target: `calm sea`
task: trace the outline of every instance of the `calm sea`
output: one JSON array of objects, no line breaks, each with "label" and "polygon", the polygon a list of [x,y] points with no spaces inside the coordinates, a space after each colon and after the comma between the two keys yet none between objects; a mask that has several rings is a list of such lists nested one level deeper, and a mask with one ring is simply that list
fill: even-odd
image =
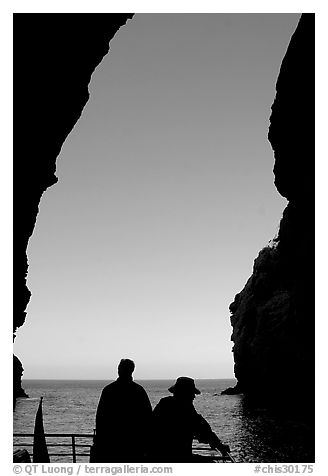
[{"label": "calm sea", "polygon": [[[198,412],[204,416],[222,441],[230,445],[231,453],[237,461],[254,462],[314,462],[314,445],[312,429],[306,424],[270,415],[266,410],[259,408],[251,410],[245,406],[242,395],[220,395],[221,391],[235,384],[235,380],[229,379],[212,380],[196,380],[196,384],[202,393],[196,397],[194,404]],[[83,433],[92,434],[95,426],[95,415],[100,394],[102,389],[110,381],[88,380],[24,380],[23,387],[31,398],[25,399],[18,399],[14,413],[14,433],[33,433],[35,416],[39,402],[39,397],[43,395],[43,416],[45,433]],[[138,382],[145,388],[154,407],[162,397],[169,395],[168,388],[174,382],[170,380],[143,380]],[[51,461],[71,462],[70,457],[52,457]],[[55,452],[53,448],[48,452]]]}]

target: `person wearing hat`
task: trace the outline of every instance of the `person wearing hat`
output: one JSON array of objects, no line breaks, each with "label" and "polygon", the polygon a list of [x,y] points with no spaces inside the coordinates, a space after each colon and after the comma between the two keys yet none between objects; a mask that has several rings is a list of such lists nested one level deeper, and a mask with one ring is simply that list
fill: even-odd
[{"label": "person wearing hat", "polygon": [[229,445],[224,445],[213,431],[208,423],[195,409],[193,403],[195,396],[201,393],[196,387],[193,379],[188,377],[179,377],[173,386],[168,389],[173,395],[162,398],[153,410],[152,429],[152,443],[151,456],[153,461],[164,462],[197,462],[197,456],[192,454],[192,441],[195,437],[200,443],[208,443],[212,449],[219,449],[223,454],[230,451]]}]

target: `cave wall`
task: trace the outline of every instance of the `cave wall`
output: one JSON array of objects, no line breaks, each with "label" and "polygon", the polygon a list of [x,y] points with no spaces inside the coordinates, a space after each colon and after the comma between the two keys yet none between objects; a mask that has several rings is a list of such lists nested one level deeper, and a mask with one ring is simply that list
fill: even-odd
[{"label": "cave wall", "polygon": [[[133,14],[29,14],[15,13],[14,18],[14,159],[13,163],[14,185],[14,222],[13,226],[14,240],[14,255],[13,259],[14,271],[14,307],[13,327],[14,339],[18,328],[24,324],[26,317],[26,310],[31,294],[26,285],[28,262],[26,252],[29,239],[33,232],[37,216],[40,199],[45,190],[57,182],[56,171],[56,159],[67,136],[73,128],[89,98],[88,85],[93,71],[109,50],[109,43],[119,28],[132,18]],[[21,382],[22,367],[18,358],[14,356],[14,397],[22,395]]]},{"label": "cave wall", "polygon": [[254,263],[253,272],[242,291],[238,293],[230,307],[231,315],[233,350],[238,391],[272,407],[282,407],[313,415],[314,401],[314,212],[314,14],[303,14],[293,35],[282,63],[276,86],[276,95],[272,108],[268,137],[274,152],[274,167],[275,185],[279,193],[289,201],[283,213],[277,237],[260,252]]}]

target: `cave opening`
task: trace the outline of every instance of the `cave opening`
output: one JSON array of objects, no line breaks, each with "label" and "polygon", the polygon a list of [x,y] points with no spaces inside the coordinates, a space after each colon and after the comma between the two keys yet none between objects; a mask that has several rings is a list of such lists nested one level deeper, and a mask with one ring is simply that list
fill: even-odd
[{"label": "cave opening", "polygon": [[[110,50],[93,73],[89,87],[90,98],[74,128],[65,141],[57,160],[58,183],[43,194],[36,225],[28,249],[29,264],[28,285],[32,293],[25,325],[19,329],[15,345],[17,354],[22,357],[27,378],[104,378],[111,374],[123,352],[138,361],[142,378],[164,378],[189,373],[199,378],[233,377],[228,305],[250,275],[254,255],[275,235],[285,202],[275,191],[272,174],[273,154],[267,138],[270,111],[280,64],[299,17],[293,14],[136,14],[110,41]],[[38,345],[38,354],[30,351]],[[62,74],[63,82],[71,79]]]}]

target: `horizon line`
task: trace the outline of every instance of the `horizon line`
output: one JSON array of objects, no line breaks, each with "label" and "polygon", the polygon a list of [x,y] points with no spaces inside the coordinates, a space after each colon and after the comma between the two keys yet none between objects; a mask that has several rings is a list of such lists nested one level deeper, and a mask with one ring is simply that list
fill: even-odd
[{"label": "horizon line", "polygon": [[[35,380],[44,380],[48,381],[50,380],[81,381],[98,381],[115,380],[118,378],[116,377],[114,378],[22,378],[22,381]],[[212,378],[207,378],[203,377],[199,378],[195,377],[194,380],[229,380],[233,379],[237,380],[236,377],[224,377],[216,378],[210,377]],[[173,378],[169,377],[171,378],[137,378],[132,380],[140,380],[138,381],[145,380],[174,380],[177,378]]]}]

